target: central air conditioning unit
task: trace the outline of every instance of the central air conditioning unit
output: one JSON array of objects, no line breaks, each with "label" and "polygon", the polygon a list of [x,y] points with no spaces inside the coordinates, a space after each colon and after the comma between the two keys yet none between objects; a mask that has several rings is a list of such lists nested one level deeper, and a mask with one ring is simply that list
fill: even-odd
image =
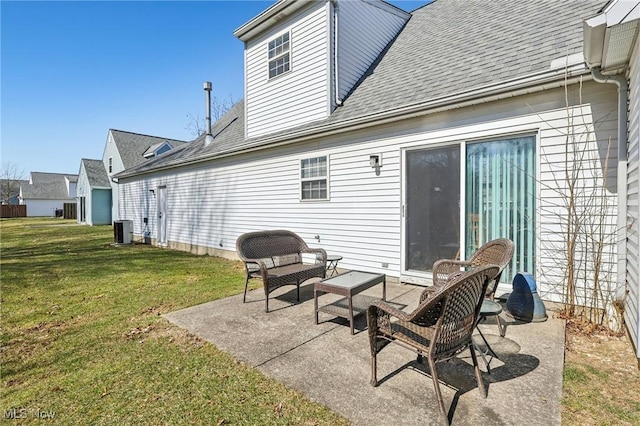
[{"label": "central air conditioning unit", "polygon": [[114,223],[114,242],[117,244],[131,244],[133,235],[133,222],[130,220],[115,220]]}]

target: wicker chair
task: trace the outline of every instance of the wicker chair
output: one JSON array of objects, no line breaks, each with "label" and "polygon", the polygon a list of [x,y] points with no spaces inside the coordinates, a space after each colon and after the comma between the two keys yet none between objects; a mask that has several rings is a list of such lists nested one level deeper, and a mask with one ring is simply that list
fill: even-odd
[{"label": "wicker chair", "polygon": [[[500,337],[504,337],[505,331],[499,315],[503,307],[497,302],[493,300],[504,269],[511,262],[514,252],[514,244],[510,239],[502,238],[490,241],[482,246],[466,261],[442,259],[435,262],[433,268],[433,280],[434,286],[425,288],[420,300],[428,298],[430,294],[436,291],[454,277],[462,273],[461,271],[485,265],[495,265],[499,266],[499,272],[489,284],[486,291],[485,299],[482,304],[477,321],[479,323],[485,320],[489,316],[495,317]],[[490,374],[490,364],[491,358],[487,361],[487,354],[497,358],[497,354],[493,350],[481,330],[477,328],[487,350],[478,350]]]},{"label": "wicker chair", "polygon": [[[511,261],[514,253],[514,243],[510,240],[505,238],[501,238],[490,241],[482,246],[466,261],[443,259],[436,261],[433,266],[433,283],[435,287],[442,286],[452,278],[461,273],[461,270],[487,265],[495,265],[499,266],[500,270],[496,277],[489,285],[487,289],[486,297],[493,300],[497,286],[500,281],[503,270]],[[427,293],[434,291],[434,287],[429,287],[424,291]],[[426,293],[424,297],[429,296]]]},{"label": "wicker chair", "polygon": [[377,355],[388,343],[393,342],[416,352],[420,361],[427,358],[441,412],[448,425],[448,419],[439,385],[435,363],[449,359],[468,348],[473,362],[478,388],[485,398],[486,392],[472,342],[472,335],[488,283],[500,272],[498,266],[484,266],[473,270],[462,273],[434,292],[411,313],[406,313],[382,301],[376,301],[367,309],[367,317],[371,354],[371,384],[377,387]]}]

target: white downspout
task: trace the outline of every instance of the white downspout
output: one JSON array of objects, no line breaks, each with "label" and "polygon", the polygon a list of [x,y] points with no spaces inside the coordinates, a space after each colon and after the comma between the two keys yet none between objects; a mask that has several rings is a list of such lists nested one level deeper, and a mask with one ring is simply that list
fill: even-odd
[{"label": "white downspout", "polygon": [[343,101],[340,97],[339,72],[338,56],[339,42],[339,35],[338,4],[337,0],[332,0],[333,7],[334,21],[334,54],[333,60],[334,64],[335,88],[334,87],[335,93],[334,93],[336,105],[341,106],[343,105]]},{"label": "white downspout", "polygon": [[624,303],[626,292],[627,232],[627,164],[628,160],[627,155],[628,147],[627,130],[628,116],[628,86],[626,78],[622,77],[618,75],[606,76],[601,73],[600,67],[593,67],[591,70],[594,81],[601,83],[607,83],[616,84],[618,88],[618,129],[617,127],[618,149],[617,186],[618,192],[617,241],[617,272],[616,301]]}]

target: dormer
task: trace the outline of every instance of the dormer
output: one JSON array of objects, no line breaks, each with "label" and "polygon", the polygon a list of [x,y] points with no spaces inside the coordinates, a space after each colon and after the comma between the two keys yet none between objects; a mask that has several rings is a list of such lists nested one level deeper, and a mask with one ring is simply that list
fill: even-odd
[{"label": "dormer", "polygon": [[410,17],[407,13],[381,0],[281,0],[249,22],[237,29],[234,34],[244,42],[245,74],[245,134],[247,138],[262,136],[326,118],[339,106],[352,89]]},{"label": "dormer", "polygon": [[78,177],[76,176],[65,176],[65,184],[67,191],[67,193],[69,198],[75,198],[77,193],[77,185]]},{"label": "dormer", "polygon": [[174,147],[167,141],[162,142],[151,145],[143,154],[143,157],[148,159],[154,157],[171,150]]}]

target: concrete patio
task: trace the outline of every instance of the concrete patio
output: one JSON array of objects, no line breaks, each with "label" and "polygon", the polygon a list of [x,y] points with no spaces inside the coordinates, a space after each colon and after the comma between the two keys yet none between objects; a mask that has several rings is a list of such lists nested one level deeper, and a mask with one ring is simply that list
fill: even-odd
[{"label": "concrete patio", "polygon": [[[169,321],[189,331],[228,353],[359,425],[397,425],[440,424],[439,410],[428,366],[417,363],[414,353],[391,344],[378,355],[378,387],[370,386],[370,351],[364,315],[356,318],[356,334],[351,336],[347,320],[320,313],[320,324],[314,324],[313,284],[309,281],[300,290],[301,303],[295,303],[295,287],[287,286],[273,293],[270,298],[270,313],[264,313],[264,293],[261,289],[248,292],[247,303],[242,304],[242,294],[185,309],[165,315]],[[488,394],[486,399],[482,398],[477,388],[468,351],[452,361],[437,364],[442,392],[451,422],[458,425],[501,424],[551,425],[560,423],[560,408],[564,351],[564,323],[549,312],[549,320],[537,323],[523,323],[512,320],[503,312],[501,317],[507,325],[505,337],[500,337],[496,323],[488,321],[480,327],[500,359],[491,360],[491,374],[487,374],[485,364],[479,360]],[[417,304],[421,288],[410,284],[387,283],[387,299],[410,310]],[[380,285],[366,291],[372,295],[381,295],[381,289]],[[319,304],[334,300],[334,295],[322,295]]]}]

